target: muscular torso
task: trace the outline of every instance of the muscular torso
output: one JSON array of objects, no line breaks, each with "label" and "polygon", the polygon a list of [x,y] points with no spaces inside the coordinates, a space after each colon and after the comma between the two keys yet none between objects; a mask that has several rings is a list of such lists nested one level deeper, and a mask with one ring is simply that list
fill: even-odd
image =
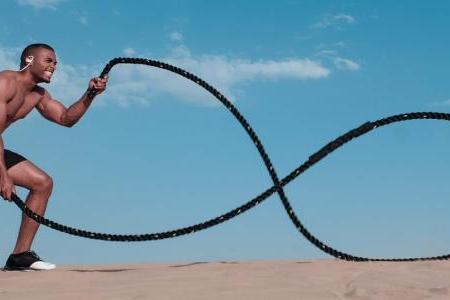
[{"label": "muscular torso", "polygon": [[1,72],[0,76],[7,76],[10,83],[11,83],[10,87],[12,90],[12,94],[7,101],[6,108],[6,127],[7,127],[16,121],[25,117],[39,102],[42,98],[44,93],[45,92],[43,88],[36,86],[33,90],[29,91],[24,90],[20,85],[14,72]]}]

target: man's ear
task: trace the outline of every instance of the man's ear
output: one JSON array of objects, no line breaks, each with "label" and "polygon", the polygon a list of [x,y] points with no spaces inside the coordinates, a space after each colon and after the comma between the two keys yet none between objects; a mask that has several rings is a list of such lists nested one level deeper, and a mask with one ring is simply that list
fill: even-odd
[{"label": "man's ear", "polygon": [[25,62],[26,64],[21,70],[20,68],[20,72],[23,71],[30,66],[34,59],[34,56],[28,56],[25,58]]}]

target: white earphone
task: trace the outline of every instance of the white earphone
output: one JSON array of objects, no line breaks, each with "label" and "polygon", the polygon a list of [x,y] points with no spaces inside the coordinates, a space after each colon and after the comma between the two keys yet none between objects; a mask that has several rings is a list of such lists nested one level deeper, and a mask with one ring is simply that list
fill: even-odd
[{"label": "white earphone", "polygon": [[25,62],[27,63],[26,66],[25,66],[19,71],[22,71],[29,67],[33,61],[34,60],[34,56],[29,56],[25,58]]}]

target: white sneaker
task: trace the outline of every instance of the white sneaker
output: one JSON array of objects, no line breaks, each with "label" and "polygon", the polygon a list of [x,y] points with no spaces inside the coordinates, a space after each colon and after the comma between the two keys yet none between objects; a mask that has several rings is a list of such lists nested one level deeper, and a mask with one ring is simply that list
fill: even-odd
[{"label": "white sneaker", "polygon": [[30,270],[50,270],[56,268],[54,264],[42,261],[42,259],[33,251],[28,251],[24,252],[15,254],[11,254],[8,259],[4,268],[4,270],[10,271],[15,270],[25,271]]}]

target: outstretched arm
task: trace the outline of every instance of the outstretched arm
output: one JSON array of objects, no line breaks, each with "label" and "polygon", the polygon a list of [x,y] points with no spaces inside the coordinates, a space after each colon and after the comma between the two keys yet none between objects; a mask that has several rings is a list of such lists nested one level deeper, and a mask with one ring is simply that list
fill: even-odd
[{"label": "outstretched arm", "polygon": [[96,96],[106,89],[107,78],[95,78],[89,81],[89,89],[82,95],[80,99],[67,108],[60,102],[52,98],[46,90],[41,100],[37,106],[37,109],[45,118],[62,126],[71,127],[76,124],[85,113],[91,104],[94,98],[88,96],[90,88],[96,89]]}]

